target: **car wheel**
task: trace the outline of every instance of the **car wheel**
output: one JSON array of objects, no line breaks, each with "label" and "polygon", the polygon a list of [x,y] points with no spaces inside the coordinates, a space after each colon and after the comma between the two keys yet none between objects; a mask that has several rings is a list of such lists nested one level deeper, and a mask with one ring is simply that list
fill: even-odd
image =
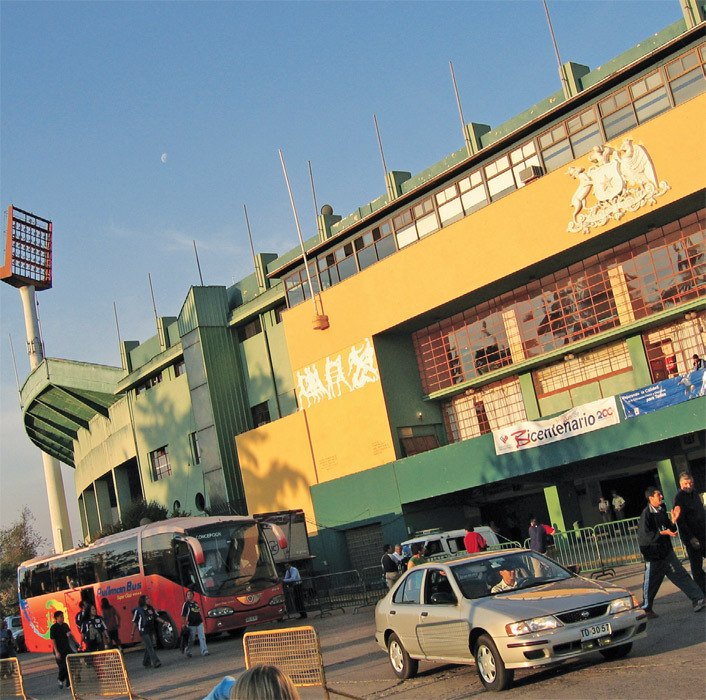
[{"label": "car wheel", "polygon": [[413,677],[417,674],[418,668],[418,661],[410,657],[396,634],[390,634],[388,642],[388,657],[393,670],[397,677],[404,679],[408,679]]},{"label": "car wheel", "polygon": [[600,654],[607,660],[616,660],[624,657],[628,655],[632,649],[632,642],[618,646],[613,646],[601,649],[599,649]]},{"label": "car wheel", "polygon": [[514,671],[506,669],[503,661],[491,637],[486,634],[482,634],[478,639],[475,646],[474,654],[477,670],[481,681],[486,689],[490,691],[501,691],[510,687],[514,678]]},{"label": "car wheel", "polygon": [[157,637],[162,648],[167,649],[173,649],[177,647],[180,635],[179,634],[173,620],[169,614],[165,612],[160,612],[160,617],[167,621],[165,625],[157,621]]}]

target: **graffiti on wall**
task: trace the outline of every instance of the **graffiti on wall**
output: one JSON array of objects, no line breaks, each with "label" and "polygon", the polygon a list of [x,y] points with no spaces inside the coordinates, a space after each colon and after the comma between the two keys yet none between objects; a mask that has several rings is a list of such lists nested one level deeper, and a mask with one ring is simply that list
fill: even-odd
[{"label": "graffiti on wall", "polygon": [[343,394],[357,390],[370,383],[379,382],[379,372],[376,366],[374,350],[369,338],[365,338],[361,345],[352,345],[348,350],[326,358],[296,371],[296,390],[299,409],[307,408],[324,400],[337,398]]}]

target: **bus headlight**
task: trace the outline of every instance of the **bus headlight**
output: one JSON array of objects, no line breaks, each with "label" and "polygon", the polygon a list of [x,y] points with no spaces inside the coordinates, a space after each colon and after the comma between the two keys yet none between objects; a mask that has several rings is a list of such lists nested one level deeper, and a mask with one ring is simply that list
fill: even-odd
[{"label": "bus headlight", "polygon": [[272,606],[281,605],[285,603],[285,596],[283,595],[278,595],[276,596],[275,596],[270,600],[269,605]]},{"label": "bus headlight", "polygon": [[232,615],[235,612],[233,608],[226,606],[221,606],[208,611],[207,616],[211,618],[215,618],[220,617]]}]

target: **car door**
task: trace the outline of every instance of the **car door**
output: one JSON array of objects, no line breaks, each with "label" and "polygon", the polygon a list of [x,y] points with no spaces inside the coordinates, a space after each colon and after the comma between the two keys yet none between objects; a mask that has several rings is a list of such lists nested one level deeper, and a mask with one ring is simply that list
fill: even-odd
[{"label": "car door", "polygon": [[421,594],[424,575],[424,570],[415,568],[408,574],[395,591],[392,604],[388,613],[389,626],[398,636],[404,647],[410,654],[418,656],[422,653],[418,643],[416,631],[421,611]]},{"label": "car door", "polygon": [[[449,660],[471,660],[471,654],[469,646],[470,626],[465,609],[461,602],[462,598],[443,568],[427,568],[425,572],[421,603],[418,607],[418,617],[416,631],[418,643],[425,657]],[[439,597],[433,597],[438,593]]]}]

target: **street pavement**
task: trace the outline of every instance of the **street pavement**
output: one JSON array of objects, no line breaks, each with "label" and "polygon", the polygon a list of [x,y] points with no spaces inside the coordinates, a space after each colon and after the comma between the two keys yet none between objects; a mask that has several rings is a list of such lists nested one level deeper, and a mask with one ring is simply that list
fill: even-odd
[{"label": "street pavement", "polygon": [[[706,612],[693,613],[690,601],[670,582],[665,579],[654,607],[661,617],[650,621],[647,638],[636,641],[631,655],[618,661],[607,662],[598,654],[542,671],[516,671],[514,686],[502,697],[521,699],[567,699],[674,700],[702,700],[706,694]],[[385,654],[374,641],[374,609],[371,605],[355,613],[350,609],[322,616],[315,613],[306,620],[291,620],[280,623],[279,628],[310,624],[318,630],[329,688],[371,700],[459,700],[485,695],[484,690],[473,666],[439,665],[420,662],[419,676],[402,682],[394,676]],[[133,691],[151,700],[200,700],[226,675],[237,676],[245,669],[242,640],[224,636],[208,640],[210,656],[186,658],[178,651],[158,651],[163,666],[157,670],[142,668],[142,646],[128,650],[125,657]],[[38,700],[70,699],[70,691],[57,689],[56,665],[51,654],[25,654],[20,656],[27,694]],[[627,588],[641,600],[643,568],[640,564],[618,569],[615,578],[606,579]],[[319,699],[325,697],[321,688],[300,688],[301,700]],[[270,629],[264,626],[252,629]]]}]

